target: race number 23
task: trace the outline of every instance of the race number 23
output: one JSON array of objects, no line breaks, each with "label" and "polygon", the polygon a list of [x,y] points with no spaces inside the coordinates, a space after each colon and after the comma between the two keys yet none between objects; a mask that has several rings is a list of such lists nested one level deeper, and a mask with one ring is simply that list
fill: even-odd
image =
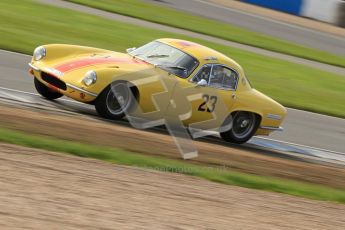
[{"label": "race number 23", "polygon": [[215,96],[210,96],[206,94],[203,95],[204,102],[198,107],[198,111],[202,111],[213,112],[215,108],[217,101],[217,97]]}]

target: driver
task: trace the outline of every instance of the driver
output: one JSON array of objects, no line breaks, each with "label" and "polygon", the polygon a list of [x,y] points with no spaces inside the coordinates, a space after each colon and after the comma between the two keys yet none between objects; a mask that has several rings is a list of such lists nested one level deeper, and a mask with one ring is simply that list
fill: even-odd
[{"label": "driver", "polygon": [[213,69],[211,77],[210,85],[217,87],[222,87],[223,83],[223,81],[225,74],[223,70],[225,69],[221,66],[214,66]]},{"label": "driver", "polygon": [[205,67],[203,67],[203,68],[196,77],[193,81],[198,82],[203,79],[206,80],[207,84],[209,81],[209,79],[211,67],[209,66]]}]

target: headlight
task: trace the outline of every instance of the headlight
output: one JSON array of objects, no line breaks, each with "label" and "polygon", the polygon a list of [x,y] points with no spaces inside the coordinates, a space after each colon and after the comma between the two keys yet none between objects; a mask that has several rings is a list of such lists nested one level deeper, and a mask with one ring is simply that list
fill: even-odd
[{"label": "headlight", "polygon": [[33,56],[33,57],[35,61],[39,61],[40,60],[46,56],[46,49],[42,46],[37,47],[34,51]]},{"label": "headlight", "polygon": [[91,70],[89,71],[88,71],[83,79],[83,83],[87,86],[89,86],[95,83],[97,79],[97,75],[95,71]]}]

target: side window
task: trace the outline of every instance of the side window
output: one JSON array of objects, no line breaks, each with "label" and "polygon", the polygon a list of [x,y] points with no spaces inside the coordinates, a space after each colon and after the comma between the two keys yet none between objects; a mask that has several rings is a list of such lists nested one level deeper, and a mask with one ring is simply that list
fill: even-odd
[{"label": "side window", "polygon": [[196,83],[200,81],[201,79],[205,79],[208,83],[209,81],[211,69],[211,66],[204,66],[194,77],[192,81]]},{"label": "side window", "polygon": [[214,65],[212,69],[212,71],[209,84],[210,86],[218,88],[222,88],[223,87],[224,75],[224,67],[219,65]]},{"label": "side window", "polygon": [[223,86],[225,89],[235,90],[236,88],[237,83],[238,79],[238,76],[236,72],[227,68],[225,68],[225,75],[224,79]]},{"label": "side window", "polygon": [[238,77],[236,72],[230,69],[220,65],[214,65],[212,71],[209,85],[214,87],[227,89],[234,90],[236,87]]}]

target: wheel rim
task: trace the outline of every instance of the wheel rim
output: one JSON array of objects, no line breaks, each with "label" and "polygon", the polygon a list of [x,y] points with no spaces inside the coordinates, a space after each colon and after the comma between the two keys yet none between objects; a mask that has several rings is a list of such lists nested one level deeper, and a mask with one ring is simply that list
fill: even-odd
[{"label": "wheel rim", "polygon": [[235,137],[239,139],[245,138],[249,135],[250,135],[253,130],[255,127],[255,115],[251,113],[247,112],[240,112],[235,115],[233,123],[232,132]]},{"label": "wheel rim", "polygon": [[129,89],[127,85],[123,83],[122,83],[112,86],[108,93],[106,100],[106,104],[108,109],[111,114],[115,115],[119,115],[123,113],[123,112],[127,110],[130,104],[131,97],[129,96],[131,95]]}]

